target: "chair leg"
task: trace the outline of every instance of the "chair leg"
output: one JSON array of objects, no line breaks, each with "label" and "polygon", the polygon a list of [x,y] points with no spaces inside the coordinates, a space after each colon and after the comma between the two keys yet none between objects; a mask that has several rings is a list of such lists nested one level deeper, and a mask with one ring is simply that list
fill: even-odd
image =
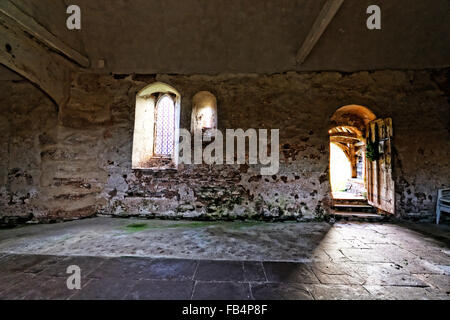
[{"label": "chair leg", "polygon": [[441,209],[440,211],[440,206],[438,202],[436,209],[436,224],[439,224]]}]

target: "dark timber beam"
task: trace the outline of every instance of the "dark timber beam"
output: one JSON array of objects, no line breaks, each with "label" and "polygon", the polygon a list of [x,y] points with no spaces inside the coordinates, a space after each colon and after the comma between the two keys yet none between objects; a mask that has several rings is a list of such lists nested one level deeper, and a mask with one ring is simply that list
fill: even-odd
[{"label": "dark timber beam", "polygon": [[302,46],[297,53],[296,58],[297,64],[302,64],[306,59],[309,55],[336,14],[342,5],[345,0],[328,0],[320,12],[314,23],[312,28]]},{"label": "dark timber beam", "polygon": [[57,51],[78,64],[83,67],[89,67],[89,59],[75,50],[71,48],[57,38],[35,20],[16,7],[13,3],[8,0],[0,0],[0,12],[16,22],[23,30],[30,34],[50,48]]},{"label": "dark timber beam", "polygon": [[11,19],[1,14],[0,15],[0,63],[23,76],[39,87],[51,97],[59,107],[64,106],[69,95],[70,78],[70,74],[73,68],[72,64],[58,54],[51,51],[28,35]]},{"label": "dark timber beam", "polygon": [[338,142],[348,144],[354,144],[360,140],[356,138],[347,137],[331,136],[330,139],[331,142]]},{"label": "dark timber beam", "polygon": [[334,132],[330,134],[330,137],[336,136],[340,137],[344,137],[353,138],[357,140],[360,140],[356,133],[339,132]]}]

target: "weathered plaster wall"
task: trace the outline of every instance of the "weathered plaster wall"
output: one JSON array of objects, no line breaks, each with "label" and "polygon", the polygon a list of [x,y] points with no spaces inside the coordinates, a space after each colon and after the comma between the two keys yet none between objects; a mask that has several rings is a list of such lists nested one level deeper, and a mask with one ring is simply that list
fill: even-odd
[{"label": "weathered plaster wall", "polygon": [[[58,219],[88,216],[97,212],[124,216],[222,218],[226,219],[238,216],[269,219],[278,218],[315,219],[327,212],[330,206],[330,188],[328,180],[328,132],[331,117],[337,108],[345,105],[356,104],[368,107],[379,117],[393,117],[396,157],[394,170],[397,189],[396,199],[397,215],[428,218],[433,215],[437,188],[450,185],[450,167],[448,162],[450,147],[448,87],[448,70],[440,71],[386,71],[345,74],[325,72],[321,73],[290,73],[270,75],[260,75],[176,76],[166,75],[134,76],[130,75],[116,76],[81,73],[73,76],[70,101],[59,113],[59,121],[52,115],[51,130],[32,129],[27,135],[35,135],[35,149],[26,148],[34,155],[12,160],[15,130],[10,128],[8,139],[1,143],[10,147],[7,169],[1,169],[6,198],[13,193],[7,178],[9,168],[28,166],[30,159],[37,158],[40,164],[36,174],[41,176],[36,188],[46,200],[44,209],[36,209],[36,218]],[[165,82],[178,90],[182,97],[181,127],[190,128],[192,97],[199,91],[208,90],[218,98],[218,129],[235,128],[255,128],[280,129],[280,174],[267,177],[259,175],[259,168],[251,166],[182,166],[176,171],[155,172],[133,171],[131,167],[131,156],[136,93],[142,88],[155,81]],[[24,87],[8,82],[8,86],[21,94],[3,96],[1,108],[8,111],[10,103],[26,105],[32,110],[50,106],[47,100],[30,100]],[[11,210],[7,200],[2,200],[1,215],[19,210]],[[5,121],[14,129],[21,123]]]},{"label": "weathered plaster wall", "polygon": [[46,215],[45,201],[46,197],[42,186],[41,179],[43,174],[41,153],[44,147],[44,138],[47,131],[52,129],[57,124],[57,110],[55,106],[47,96],[29,82],[24,80],[0,81],[0,143],[1,147],[0,160],[0,225],[17,223]]}]

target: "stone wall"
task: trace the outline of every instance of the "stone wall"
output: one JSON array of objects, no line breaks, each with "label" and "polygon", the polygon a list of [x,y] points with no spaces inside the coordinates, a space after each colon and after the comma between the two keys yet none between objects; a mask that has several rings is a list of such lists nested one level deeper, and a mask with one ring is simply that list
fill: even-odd
[{"label": "stone wall", "polygon": [[43,160],[41,156],[45,145],[47,132],[53,129],[57,123],[57,108],[47,96],[27,81],[23,80],[16,81],[0,81],[0,142],[1,148],[0,159],[0,225],[8,225],[46,216],[45,197],[41,182]]},{"label": "stone wall", "polygon": [[[437,189],[450,184],[449,152],[450,148],[448,70],[436,71],[383,71],[346,74],[329,72],[315,73],[300,73],[292,72],[271,75],[235,74],[182,76],[178,75],[102,75],[90,73],[73,74],[70,101],[57,114],[51,102],[36,89],[26,83],[1,82],[0,106],[7,117],[3,121],[1,143],[9,152],[2,154],[2,197],[0,216],[33,214],[26,216],[45,221],[78,218],[98,213],[128,216],[227,219],[241,218],[310,220],[320,218],[329,210],[331,203],[328,174],[330,117],[341,106],[355,104],[368,107],[379,117],[392,117],[394,125],[396,200],[396,213],[404,217],[429,218],[433,216]],[[209,166],[180,166],[177,170],[155,171],[131,170],[131,161],[135,100],[138,91],[156,80],[167,83],[179,91],[182,97],[181,127],[190,129],[192,98],[199,91],[211,91],[218,99],[218,129],[254,128],[280,129],[280,172],[273,176],[260,176],[258,166],[237,165]],[[9,199],[18,199],[28,192],[34,206]],[[23,188],[18,191],[10,179],[22,181]],[[32,120],[34,114],[39,115],[40,126]],[[26,121],[33,124],[23,128]]]}]

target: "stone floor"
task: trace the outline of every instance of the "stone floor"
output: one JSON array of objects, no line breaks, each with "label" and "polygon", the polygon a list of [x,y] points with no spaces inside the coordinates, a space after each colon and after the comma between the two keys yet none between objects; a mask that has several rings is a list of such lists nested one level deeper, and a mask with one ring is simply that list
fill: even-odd
[{"label": "stone floor", "polygon": [[[332,225],[325,223],[264,223],[226,222],[212,223],[181,221],[136,220],[104,218],[97,218],[59,224],[29,226],[8,230],[0,230],[0,299],[240,299],[450,299],[450,234],[448,226],[405,223],[369,223],[343,222]],[[81,267],[81,290],[69,290],[66,285],[67,269],[71,264]]]}]

